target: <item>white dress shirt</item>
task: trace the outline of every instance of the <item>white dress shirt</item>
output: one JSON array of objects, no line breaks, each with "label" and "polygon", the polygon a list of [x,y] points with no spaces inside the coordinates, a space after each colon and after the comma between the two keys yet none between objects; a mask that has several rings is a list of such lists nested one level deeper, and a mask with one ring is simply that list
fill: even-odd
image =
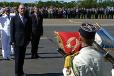
[{"label": "white dress shirt", "polygon": [[24,25],[24,21],[23,20],[24,18],[25,17],[19,14],[21,20]]}]

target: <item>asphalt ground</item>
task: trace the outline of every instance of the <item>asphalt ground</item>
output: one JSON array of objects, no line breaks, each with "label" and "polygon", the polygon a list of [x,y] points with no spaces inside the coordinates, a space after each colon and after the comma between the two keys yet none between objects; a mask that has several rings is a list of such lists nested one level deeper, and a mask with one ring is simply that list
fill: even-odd
[{"label": "asphalt ground", "polygon": [[[31,49],[30,43],[27,48],[25,60],[24,67],[24,71],[27,75],[28,76],[63,76],[62,71],[63,66],[64,62],[64,60],[63,56],[56,51],[57,47],[57,43],[54,33],[54,31],[78,31],[79,25],[81,24],[76,24],[74,25],[70,24],[66,24],[66,26],[63,22],[62,24],[57,23],[55,24],[50,24],[52,25],[46,24],[48,25],[44,24],[44,34],[41,38],[39,46],[39,53],[38,53],[40,57],[41,58],[35,59],[30,59],[31,55],[30,51]],[[7,61],[2,59],[1,50],[0,48],[0,76],[15,76],[14,73],[14,60]],[[109,25],[105,24],[106,25],[108,26],[102,26],[104,28],[114,37],[114,26],[109,26],[111,24],[111,22]],[[12,54],[12,59],[14,58]],[[0,46],[1,48],[1,43]],[[114,54],[112,54],[113,55],[114,57]]]}]

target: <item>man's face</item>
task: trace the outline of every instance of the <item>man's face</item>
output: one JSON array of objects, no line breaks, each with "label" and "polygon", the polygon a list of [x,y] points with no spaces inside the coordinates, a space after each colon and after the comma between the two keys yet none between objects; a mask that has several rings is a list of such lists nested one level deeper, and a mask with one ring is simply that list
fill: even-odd
[{"label": "man's face", "polygon": [[24,5],[20,5],[18,9],[18,12],[22,15],[24,15],[25,11],[25,6]]},{"label": "man's face", "polygon": [[38,13],[38,8],[36,7],[34,7],[34,12],[37,13]]}]

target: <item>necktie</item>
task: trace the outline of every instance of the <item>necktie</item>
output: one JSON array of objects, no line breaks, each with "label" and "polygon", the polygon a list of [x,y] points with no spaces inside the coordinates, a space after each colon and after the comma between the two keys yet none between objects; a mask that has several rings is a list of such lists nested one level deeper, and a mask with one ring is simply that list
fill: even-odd
[{"label": "necktie", "polygon": [[38,20],[37,14],[36,13],[35,17],[36,15],[37,22]]},{"label": "necktie", "polygon": [[38,15],[36,13],[35,17],[36,15],[37,25],[38,23]]},{"label": "necktie", "polygon": [[24,25],[24,23],[23,16],[21,16],[21,20]]}]

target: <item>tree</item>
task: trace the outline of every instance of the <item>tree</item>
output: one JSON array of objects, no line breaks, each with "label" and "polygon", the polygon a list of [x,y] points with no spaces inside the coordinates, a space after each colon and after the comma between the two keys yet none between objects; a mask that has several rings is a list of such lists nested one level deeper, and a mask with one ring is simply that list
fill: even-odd
[{"label": "tree", "polygon": [[88,8],[97,7],[97,1],[95,0],[84,0],[80,2],[79,6],[84,8]]}]

